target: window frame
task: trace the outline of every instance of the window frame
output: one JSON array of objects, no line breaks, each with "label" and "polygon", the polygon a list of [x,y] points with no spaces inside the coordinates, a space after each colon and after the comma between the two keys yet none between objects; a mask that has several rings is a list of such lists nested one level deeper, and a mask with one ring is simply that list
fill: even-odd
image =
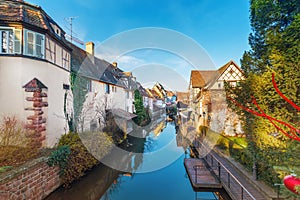
[{"label": "window frame", "polygon": [[[24,30],[24,55],[26,55],[35,57],[43,59],[45,59],[45,35],[31,30],[25,29]],[[28,53],[28,34],[33,34],[33,39],[32,46],[33,44],[32,54],[30,53]],[[37,37],[40,36],[41,36],[41,45],[37,44]],[[41,55],[38,55],[37,52],[37,47],[40,47],[41,49]]]},{"label": "window frame", "polygon": [[[14,54],[14,47],[15,43],[14,41],[15,33],[15,29],[12,27],[4,27],[0,26],[0,54]],[[4,31],[7,35],[6,36],[6,52],[1,51],[4,49],[2,49],[3,45],[3,41],[2,34]],[[11,41],[12,43],[12,48],[11,53],[9,49],[10,45]],[[10,39],[10,35],[12,33],[11,37]]]},{"label": "window frame", "polygon": [[105,84],[105,92],[106,94],[110,94],[110,85],[109,84]]},{"label": "window frame", "polygon": [[69,70],[70,68],[70,59],[71,61],[70,57],[70,53],[63,48],[62,49],[62,67],[65,69]]}]

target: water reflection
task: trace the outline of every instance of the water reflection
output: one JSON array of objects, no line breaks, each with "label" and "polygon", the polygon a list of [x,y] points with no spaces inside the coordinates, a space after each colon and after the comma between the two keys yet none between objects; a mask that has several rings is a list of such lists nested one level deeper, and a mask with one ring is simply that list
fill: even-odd
[{"label": "water reflection", "polygon": [[[109,159],[113,156],[113,161],[115,165],[121,165],[127,169],[126,172],[121,172],[103,165],[96,167],[86,176],[79,181],[72,185],[71,189],[65,190],[62,187],[45,199],[50,200],[70,199],[79,200],[132,200],[169,199],[176,200],[201,198],[212,199],[218,199],[214,193],[208,192],[195,193],[192,188],[183,165],[183,158],[189,156],[189,148],[190,142],[180,131],[175,134],[175,125],[171,123],[166,123],[163,119],[152,125],[152,129],[146,130],[147,129],[139,130],[127,137],[127,141],[122,144],[117,150],[115,149],[104,159]],[[179,155],[176,160],[169,165],[158,170],[145,173],[136,173],[143,171],[153,165],[159,165],[165,160],[174,155]],[[117,156],[119,149],[130,152],[125,155]]]}]

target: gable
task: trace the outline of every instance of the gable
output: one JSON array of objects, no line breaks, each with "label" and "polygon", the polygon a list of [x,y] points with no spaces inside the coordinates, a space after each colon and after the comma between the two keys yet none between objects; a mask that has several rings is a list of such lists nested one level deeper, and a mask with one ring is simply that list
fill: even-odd
[{"label": "gable", "polygon": [[232,61],[225,66],[227,67],[222,69],[223,71],[219,78],[218,77],[218,81],[236,81],[243,80],[243,75],[241,69]]},{"label": "gable", "polygon": [[23,88],[28,89],[48,89],[47,86],[44,85],[41,81],[36,78],[33,79],[24,85]]}]

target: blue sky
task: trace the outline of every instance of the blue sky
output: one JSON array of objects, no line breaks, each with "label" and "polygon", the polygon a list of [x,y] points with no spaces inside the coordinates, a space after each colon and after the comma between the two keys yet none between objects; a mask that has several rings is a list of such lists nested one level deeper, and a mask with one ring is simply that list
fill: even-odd
[{"label": "blue sky", "polygon": [[[242,55],[244,51],[249,49],[248,42],[248,36],[250,32],[249,11],[249,4],[248,0],[154,0],[150,1],[136,0],[119,1],[115,0],[28,0],[29,3],[35,4],[40,6],[68,33],[68,24],[65,19],[69,17],[77,17],[73,22],[73,30],[76,34],[75,36],[85,42],[92,41],[96,43],[96,48],[104,42],[112,38],[117,34],[134,29],[146,27],[158,27],[174,31],[175,33],[182,34],[198,43],[209,56],[214,64],[214,66],[202,66],[207,64],[203,63],[199,63],[194,66],[181,56],[168,51],[168,49],[151,49],[147,48],[126,52],[117,58],[112,55],[111,56],[98,53],[97,55],[111,62],[116,60],[121,68],[126,71],[132,71],[136,75],[138,80],[145,84],[151,84],[149,76],[153,77],[153,82],[159,81],[165,83],[170,89],[177,90],[185,90],[187,86],[189,75],[191,69],[216,69],[227,63],[231,59],[235,61],[239,64]],[[174,79],[174,76],[169,74],[165,68],[171,69],[185,81],[178,81],[177,85],[168,80]],[[177,41],[173,41],[180,48],[183,46]],[[150,69],[154,69],[152,75]],[[145,82],[145,77],[148,78]]]}]

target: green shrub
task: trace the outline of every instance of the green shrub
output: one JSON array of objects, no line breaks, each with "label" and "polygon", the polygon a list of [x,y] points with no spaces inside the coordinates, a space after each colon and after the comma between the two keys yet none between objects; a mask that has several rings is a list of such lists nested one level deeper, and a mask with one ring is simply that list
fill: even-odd
[{"label": "green shrub", "polygon": [[68,158],[71,153],[69,146],[59,146],[56,150],[52,152],[48,159],[47,163],[49,166],[53,166],[58,165],[60,168],[60,175],[64,175],[64,172],[67,166],[68,162]]},{"label": "green shrub", "polygon": [[58,146],[66,146],[66,145],[70,148],[71,152],[68,157],[66,166],[63,170],[63,174],[62,178],[63,184],[66,187],[70,185],[73,181],[78,179],[84,175],[86,171],[90,169],[98,163],[98,160],[93,157],[82,143],[78,134],[79,133],[69,133],[64,135],[63,135],[60,140]]}]

